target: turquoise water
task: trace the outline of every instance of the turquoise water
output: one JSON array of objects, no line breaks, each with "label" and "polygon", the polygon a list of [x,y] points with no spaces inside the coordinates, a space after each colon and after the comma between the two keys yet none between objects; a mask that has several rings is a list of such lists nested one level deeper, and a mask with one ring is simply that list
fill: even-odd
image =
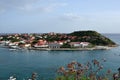
[{"label": "turquoise water", "polygon": [[[56,74],[55,74],[57,70],[60,66],[64,66],[71,61],[75,60],[76,61],[83,63],[84,63],[93,59],[97,59],[102,60],[100,59],[106,58],[107,60],[108,61],[103,64],[105,70],[110,69],[112,69],[113,72],[117,72],[117,70],[120,66],[120,47],[117,47],[110,50],[103,50],[85,51],[30,51],[26,50],[20,51],[21,50],[15,51],[11,51],[8,49],[4,48],[0,48],[0,80],[7,80],[11,75],[15,75],[17,78],[17,80],[20,80],[29,79],[27,78],[31,77],[32,72],[37,72],[38,74],[38,78],[48,80],[46,79],[52,78],[56,76]],[[105,34],[105,36],[109,37],[111,39],[119,44],[120,44],[120,34],[110,34],[112,35]]]}]

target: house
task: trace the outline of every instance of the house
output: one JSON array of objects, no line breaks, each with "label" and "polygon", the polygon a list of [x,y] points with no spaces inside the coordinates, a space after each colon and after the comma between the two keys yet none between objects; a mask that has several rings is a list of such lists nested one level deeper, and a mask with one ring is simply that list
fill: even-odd
[{"label": "house", "polygon": [[6,45],[6,41],[0,41],[0,45],[4,45],[2,46]]},{"label": "house", "polygon": [[40,39],[38,42],[39,45],[44,45],[48,42],[45,40],[44,40]]},{"label": "house", "polygon": [[36,44],[33,46],[36,48],[47,48],[49,46],[46,44],[42,45]]},{"label": "house", "polygon": [[18,45],[19,42],[17,42],[11,43],[13,42],[9,43],[9,45],[7,45],[11,48],[12,48],[16,49],[19,48]]},{"label": "house", "polygon": [[47,41],[45,40],[39,40],[38,43],[37,43],[33,46],[36,48],[47,48],[48,46]]},{"label": "house", "polygon": [[76,48],[80,47],[80,42],[72,42],[70,43],[71,47],[78,47]]},{"label": "house", "polygon": [[52,32],[50,32],[49,35],[56,35],[56,33]]},{"label": "house", "polygon": [[65,41],[57,41],[58,44],[63,45]]},{"label": "house", "polygon": [[90,43],[88,42],[72,42],[70,43],[71,47],[79,48],[83,48],[88,47]]},{"label": "house", "polygon": [[20,43],[27,43],[25,42],[27,41],[24,40],[20,41]]},{"label": "house", "polygon": [[30,40],[34,40],[35,38],[33,35],[30,39]]},{"label": "house", "polygon": [[0,37],[0,39],[3,39],[3,37]]},{"label": "house", "polygon": [[25,48],[25,43],[19,43],[19,47],[21,48]]},{"label": "house", "polygon": [[60,44],[58,43],[49,43],[48,46],[50,48],[60,48]]},{"label": "house", "polygon": [[88,47],[90,43],[88,42],[81,42],[80,45],[82,48]]},{"label": "house", "polygon": [[31,47],[31,44],[25,44],[25,48],[27,48]]},{"label": "house", "polygon": [[10,41],[5,41],[5,45],[9,45],[10,43]]}]

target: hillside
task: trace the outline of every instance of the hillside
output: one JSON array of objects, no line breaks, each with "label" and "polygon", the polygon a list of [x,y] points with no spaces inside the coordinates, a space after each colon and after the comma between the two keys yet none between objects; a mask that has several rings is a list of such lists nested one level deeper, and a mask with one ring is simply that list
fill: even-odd
[{"label": "hillside", "polygon": [[76,31],[74,32],[73,32],[69,34],[66,35],[71,36],[76,36],[76,39],[73,41],[84,41],[92,43],[93,45],[97,45],[108,46],[113,46],[117,44],[111,40],[110,39],[95,31]]}]

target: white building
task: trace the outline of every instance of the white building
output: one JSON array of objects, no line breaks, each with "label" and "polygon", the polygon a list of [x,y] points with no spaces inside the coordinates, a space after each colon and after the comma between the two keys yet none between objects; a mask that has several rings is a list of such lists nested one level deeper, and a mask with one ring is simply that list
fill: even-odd
[{"label": "white building", "polygon": [[71,47],[79,48],[83,48],[88,47],[90,43],[88,42],[72,42],[70,43]]},{"label": "white building", "polygon": [[88,42],[81,42],[80,45],[82,48],[88,47],[90,43]]}]

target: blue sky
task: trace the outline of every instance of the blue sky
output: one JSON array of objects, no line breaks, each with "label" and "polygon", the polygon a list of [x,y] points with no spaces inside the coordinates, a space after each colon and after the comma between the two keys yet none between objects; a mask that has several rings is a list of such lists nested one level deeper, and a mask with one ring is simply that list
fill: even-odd
[{"label": "blue sky", "polygon": [[101,33],[120,33],[120,0],[0,0],[0,33],[36,33],[51,32],[55,32],[66,33],[75,31],[80,30],[93,30],[97,31]]}]

